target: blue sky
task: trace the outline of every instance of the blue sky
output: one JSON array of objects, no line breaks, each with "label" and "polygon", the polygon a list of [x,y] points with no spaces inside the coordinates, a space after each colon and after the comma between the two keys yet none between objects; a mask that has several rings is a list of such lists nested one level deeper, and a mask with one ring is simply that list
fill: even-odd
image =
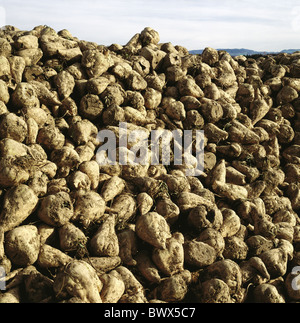
[{"label": "blue sky", "polygon": [[195,49],[201,49],[209,46],[215,48],[245,48],[268,51],[295,48],[300,48],[300,0],[179,0],[81,0],[53,0],[49,1],[35,0],[0,0],[0,25],[10,24],[24,30],[29,30],[38,25],[45,24],[50,26],[56,30],[67,29],[75,36],[81,39],[94,41],[100,44],[109,45],[113,43],[125,44],[135,33],[140,32],[146,25],[159,31],[161,42],[170,42],[175,45],[181,45],[190,50]]}]

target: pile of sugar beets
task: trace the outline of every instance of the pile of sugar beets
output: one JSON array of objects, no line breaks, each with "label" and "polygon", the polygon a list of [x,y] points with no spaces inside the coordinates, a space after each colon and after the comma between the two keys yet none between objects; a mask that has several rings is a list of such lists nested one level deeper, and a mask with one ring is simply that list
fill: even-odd
[{"label": "pile of sugar beets", "polygon": [[[47,26],[38,26],[28,32],[7,26],[0,31],[0,182],[1,194],[0,235],[0,303],[170,303],[187,302],[210,303],[292,303],[300,301],[300,220],[300,53],[262,56],[257,58],[241,56],[232,57],[226,52],[207,47],[201,55],[191,55],[184,47],[160,42],[159,33],[148,27],[132,37],[126,45],[113,44],[108,47],[73,37],[68,30],[56,31]],[[99,141],[98,132],[106,129],[115,134],[116,142],[120,139],[119,126],[121,122],[127,126],[127,136],[141,129],[150,136],[153,130],[177,130],[182,134],[184,130],[204,130],[204,171],[196,176],[187,173],[199,161],[191,158],[180,164],[174,162],[175,143],[171,144],[170,164],[152,164],[150,159],[143,163],[99,163],[96,152],[106,143]],[[132,153],[140,139],[133,136],[125,147],[115,149],[116,156]],[[198,151],[198,141],[193,138],[192,151]]]}]

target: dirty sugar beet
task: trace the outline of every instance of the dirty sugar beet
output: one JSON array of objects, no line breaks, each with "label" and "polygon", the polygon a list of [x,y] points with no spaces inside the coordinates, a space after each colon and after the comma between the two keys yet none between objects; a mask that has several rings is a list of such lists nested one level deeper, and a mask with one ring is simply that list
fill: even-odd
[{"label": "dirty sugar beet", "polygon": [[[161,42],[158,32],[148,27],[136,34],[124,45],[114,44],[106,46],[78,39],[65,29],[58,32],[47,26],[38,26],[28,32],[8,25],[0,33],[0,191],[1,195],[0,238],[1,285],[0,302],[5,303],[236,303],[252,302],[263,303],[291,303],[300,301],[299,269],[300,263],[300,97],[300,53],[255,57],[231,56],[226,52],[207,47],[201,55],[192,55],[182,46]],[[153,153],[152,132],[166,130],[181,135],[191,130],[193,134],[190,146],[192,154],[178,153],[179,141],[169,141],[170,163],[163,163],[166,149],[157,147],[157,164],[146,158],[140,163],[134,162],[139,153]],[[99,163],[99,149],[108,142],[98,136],[106,129],[115,141],[115,149],[103,155],[109,162],[113,155],[117,161],[127,156],[131,163]],[[202,131],[203,172],[190,174],[199,161],[195,156],[200,147],[196,137],[197,131]],[[145,135],[146,148],[138,145],[141,139],[136,133]],[[122,146],[124,136],[131,139]],[[119,124],[126,125],[121,134]]]}]

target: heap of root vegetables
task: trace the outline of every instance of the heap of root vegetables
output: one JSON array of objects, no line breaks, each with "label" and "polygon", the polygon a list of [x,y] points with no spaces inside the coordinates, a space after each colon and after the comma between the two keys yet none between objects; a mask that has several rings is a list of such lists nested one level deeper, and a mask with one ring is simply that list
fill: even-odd
[{"label": "heap of root vegetables", "polygon": [[[0,33],[0,186],[1,190],[0,245],[1,291],[0,302],[99,302],[107,303],[190,302],[213,303],[272,302],[287,303],[300,301],[300,288],[297,269],[300,264],[300,96],[300,53],[262,56],[256,59],[243,56],[232,57],[226,52],[206,47],[201,55],[191,55],[184,47],[160,42],[159,34],[150,27],[133,36],[126,45],[105,46],[73,37],[67,30],[56,31],[46,26],[38,26],[29,32],[7,25]],[[198,176],[186,176],[190,164],[150,165],[100,165],[96,159],[96,152],[101,144],[96,137],[100,130],[109,129],[118,134],[119,122],[127,122],[128,132],[142,128],[150,134],[152,130],[204,130],[204,172]]]}]

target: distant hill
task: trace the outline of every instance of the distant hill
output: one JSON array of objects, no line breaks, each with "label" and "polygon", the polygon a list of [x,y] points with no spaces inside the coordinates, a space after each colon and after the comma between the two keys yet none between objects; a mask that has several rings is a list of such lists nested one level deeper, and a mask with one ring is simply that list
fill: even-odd
[{"label": "distant hill", "polygon": [[[219,50],[223,50],[227,52],[232,56],[247,55],[258,55],[256,54],[263,55],[273,54],[286,53],[291,54],[297,51],[300,51],[300,49],[286,49],[279,52],[255,51],[254,50],[241,48],[242,49],[233,48],[235,49],[216,49]],[[191,55],[192,54],[202,54],[203,50],[203,49],[199,50],[193,50],[189,51]]]},{"label": "distant hill", "polygon": [[286,53],[290,54],[300,51],[300,49],[289,49],[281,51],[281,53]]}]

